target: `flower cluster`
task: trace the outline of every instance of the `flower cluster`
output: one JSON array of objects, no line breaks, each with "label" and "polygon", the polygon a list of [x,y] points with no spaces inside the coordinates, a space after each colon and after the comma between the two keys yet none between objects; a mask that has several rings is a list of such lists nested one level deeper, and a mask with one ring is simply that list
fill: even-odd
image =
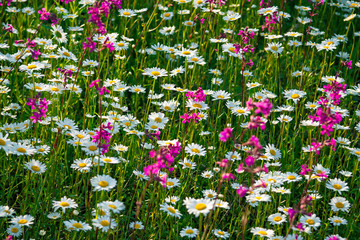
[{"label": "flower cluster", "polygon": [[175,145],[171,144],[167,146],[162,146],[159,150],[155,151],[156,150],[151,150],[149,153],[150,158],[156,159],[154,160],[157,161],[153,164],[149,165],[144,168],[144,174],[151,177],[155,180],[163,183],[165,179],[160,179],[157,175],[159,174],[162,169],[166,169],[170,172],[171,172],[175,169],[170,165],[174,162],[174,160],[181,151],[181,147],[179,143],[177,141]]},{"label": "flower cluster", "polygon": [[261,114],[266,118],[268,117],[272,108],[272,103],[267,99],[264,100],[259,102],[254,102],[250,97],[249,100],[246,102],[247,110],[251,111],[251,110],[255,109],[254,112],[257,116],[253,115],[250,116],[250,121],[248,125],[249,130],[250,129],[255,129],[259,127],[260,127],[263,131],[266,127],[265,123],[259,115],[260,114]]},{"label": "flower cluster", "polygon": [[110,92],[105,86],[101,87],[99,87],[100,79],[96,79],[98,80],[94,80],[89,86],[89,88],[95,87],[96,89],[99,93],[99,95],[103,95],[106,91],[106,93],[110,93]]},{"label": "flower cluster", "polygon": [[105,0],[103,1],[96,1],[92,6],[88,8],[88,14],[90,15],[90,19],[87,21],[92,23],[98,27],[94,30],[99,34],[103,35],[107,33],[107,31],[105,28],[105,24],[102,22],[101,17],[103,16],[108,17],[111,7],[111,5],[113,5],[120,10],[121,6],[121,0]]},{"label": "flower cluster", "polygon": [[[110,122],[106,124],[101,124],[99,130],[97,131],[96,132],[95,136],[92,136],[93,140],[91,140],[99,145],[97,146],[101,149],[102,153],[103,154],[107,153],[109,148],[109,144],[108,144],[110,141],[112,136],[110,131],[114,128],[113,127]],[[101,143],[102,141],[106,143],[102,144]]]},{"label": "flower cluster", "polygon": [[33,98],[29,98],[27,105],[32,107],[31,108],[32,110],[36,109],[36,111],[32,112],[33,114],[34,115],[29,118],[33,119],[33,123],[40,122],[42,121],[41,118],[46,118],[46,112],[48,111],[48,107],[49,101],[46,100],[46,98],[41,99],[40,97],[40,93]]}]

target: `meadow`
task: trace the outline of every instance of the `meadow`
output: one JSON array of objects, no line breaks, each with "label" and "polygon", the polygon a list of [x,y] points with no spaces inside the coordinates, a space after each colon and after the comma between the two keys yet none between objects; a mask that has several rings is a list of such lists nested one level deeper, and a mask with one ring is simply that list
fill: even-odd
[{"label": "meadow", "polygon": [[0,19],[2,30],[0,44],[0,239],[107,239],[193,239],[339,240],[360,238],[360,176],[359,172],[360,150],[359,134],[360,130],[360,2],[344,0],[55,0],[0,0]]}]

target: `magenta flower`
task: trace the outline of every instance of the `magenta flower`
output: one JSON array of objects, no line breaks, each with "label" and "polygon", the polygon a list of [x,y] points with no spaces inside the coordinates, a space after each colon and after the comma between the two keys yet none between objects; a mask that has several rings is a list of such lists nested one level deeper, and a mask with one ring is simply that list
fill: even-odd
[{"label": "magenta flower", "polygon": [[301,165],[301,169],[302,169],[300,173],[300,175],[304,176],[305,175],[309,172],[310,172],[310,170],[306,164],[305,165]]},{"label": "magenta flower", "polygon": [[239,189],[238,188],[236,192],[239,196],[240,197],[244,197],[248,191],[248,189],[246,187],[240,186]]},{"label": "magenta flower", "polygon": [[45,20],[43,21],[49,20],[50,16],[50,12],[47,12],[45,8],[43,8],[37,12],[40,14],[40,20]]},{"label": "magenta flower", "polygon": [[231,128],[225,128],[221,133],[220,131],[220,135],[219,139],[223,142],[227,142],[226,141],[233,136],[232,133],[233,129]]},{"label": "magenta flower", "polygon": [[231,173],[225,173],[223,174],[222,174],[221,178],[225,180],[234,180],[237,178]]},{"label": "magenta flower", "polygon": [[43,121],[42,120],[41,118],[46,118],[46,112],[48,111],[48,107],[49,101],[46,100],[46,98],[41,99],[40,97],[40,93],[33,98],[29,98],[27,103],[26,104],[31,107],[32,110],[36,109],[36,111],[32,112],[33,114],[34,115],[29,118],[34,120],[32,122],[34,123]]}]

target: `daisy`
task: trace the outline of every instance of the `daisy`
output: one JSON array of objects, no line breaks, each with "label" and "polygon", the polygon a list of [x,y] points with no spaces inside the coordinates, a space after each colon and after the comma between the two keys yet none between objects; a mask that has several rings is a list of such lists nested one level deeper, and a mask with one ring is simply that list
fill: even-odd
[{"label": "daisy", "polygon": [[337,192],[341,195],[342,192],[344,191],[348,191],[349,189],[346,182],[339,180],[341,179],[334,178],[336,179],[331,179],[326,183],[326,187],[329,189],[333,190]]},{"label": "daisy", "polygon": [[60,43],[67,43],[67,36],[66,38],[67,33],[64,32],[63,28],[59,25],[56,25],[52,26],[52,27],[51,31],[56,40]]},{"label": "daisy", "polygon": [[16,237],[20,237],[22,235],[23,231],[22,226],[19,224],[13,224],[9,226],[6,231],[7,231],[7,233],[11,236]]},{"label": "daisy", "polygon": [[181,237],[196,238],[199,232],[198,229],[189,227],[190,226],[188,226],[184,228],[180,231],[180,235]]},{"label": "daisy", "polygon": [[246,109],[248,108],[244,107],[236,106],[231,109],[232,114],[236,115],[237,116],[246,116],[250,114],[251,112]]},{"label": "daisy", "polygon": [[10,208],[7,206],[0,206],[0,217],[7,217],[11,216],[16,212],[11,208]]},{"label": "daisy", "polygon": [[27,169],[34,173],[39,174],[44,173],[46,170],[46,165],[42,163],[39,161],[32,159],[31,161],[24,164]]},{"label": "daisy", "polygon": [[221,100],[230,99],[230,93],[225,92],[227,91],[220,90],[219,91],[215,91],[211,96],[213,97],[213,101],[217,100]]},{"label": "daisy", "polygon": [[85,159],[79,159],[75,160],[73,164],[72,163],[70,167],[81,172],[90,172],[90,171],[92,164],[92,160],[89,158]]},{"label": "daisy", "polygon": [[104,232],[108,232],[111,228],[112,229],[116,228],[117,224],[115,221],[116,220],[109,217],[111,216],[102,216],[104,217],[99,217],[96,219],[92,219],[93,226],[100,229]]},{"label": "daisy", "polygon": [[209,189],[211,190],[203,190],[202,192],[204,197],[208,199],[215,199],[217,195],[216,191]]},{"label": "daisy", "polygon": [[90,179],[91,184],[94,188],[93,191],[99,191],[103,190],[108,191],[112,190],[116,185],[117,181],[108,175],[98,175]]},{"label": "daisy", "polygon": [[56,211],[60,208],[62,209],[65,214],[66,209],[71,208],[77,208],[78,206],[78,204],[72,199],[65,196],[63,197],[62,197],[60,201],[53,201],[53,205],[54,211]]},{"label": "daisy", "polygon": [[301,181],[302,179],[302,177],[296,173],[292,172],[291,172],[284,174],[283,177],[288,183],[291,182]]},{"label": "daisy", "polygon": [[107,210],[116,214],[117,213],[121,213],[119,212],[125,209],[125,207],[124,203],[118,200],[114,200],[116,201],[105,201],[98,204],[98,207],[102,209]]},{"label": "daisy", "polygon": [[341,197],[336,197],[332,198],[329,204],[330,204],[331,208],[334,212],[342,211],[347,212],[349,212],[350,204],[345,198]]},{"label": "daisy", "polygon": [[267,154],[267,155],[270,159],[277,160],[281,158],[281,151],[275,147],[276,146],[272,144],[268,144],[265,148],[265,154]]},{"label": "daisy", "polygon": [[286,90],[283,92],[284,96],[287,100],[292,100],[296,103],[302,98],[306,95],[306,92],[301,91],[293,89],[291,90]]},{"label": "daisy", "polygon": [[88,224],[84,222],[78,221],[72,219],[68,221],[64,221],[64,223],[66,227],[68,230],[81,231],[87,231],[92,229],[92,227]]},{"label": "daisy", "polygon": [[176,209],[170,205],[169,205],[165,203],[164,204],[160,204],[160,210],[161,210],[167,213],[168,215],[173,216],[180,219],[182,215],[179,210]]},{"label": "daisy", "polygon": [[203,177],[209,179],[213,177],[214,176],[212,172],[213,171],[205,171],[200,175]]},{"label": "daisy", "polygon": [[141,93],[145,93],[145,90],[147,90],[139,85],[133,85],[135,86],[131,86],[129,89],[130,92],[137,93],[137,94]]},{"label": "daisy", "polygon": [[167,177],[166,182],[165,184],[168,189],[174,188],[175,187],[179,187],[181,184],[179,180],[175,178],[168,178]]},{"label": "daisy", "polygon": [[347,224],[347,220],[343,218],[336,216],[332,216],[334,217],[331,217],[327,220],[331,221],[329,222],[335,226],[345,225]]},{"label": "daisy", "polygon": [[215,236],[219,238],[226,239],[230,237],[230,233],[223,231],[219,229],[214,229],[213,232]]},{"label": "daisy", "polygon": [[267,47],[265,49],[266,51],[270,51],[271,53],[276,54],[276,55],[281,54],[284,49],[285,48],[283,48],[281,43],[269,43]]},{"label": "daisy", "polygon": [[51,219],[57,219],[61,217],[60,213],[56,212],[54,212],[47,215],[47,217]]},{"label": "daisy", "polygon": [[192,110],[207,110],[209,108],[207,104],[203,102],[196,102],[190,99],[186,103],[186,107],[189,107],[191,111]]},{"label": "daisy", "polygon": [[307,216],[305,215],[301,216],[299,221],[306,226],[310,226],[308,227],[313,228],[316,230],[321,224],[321,221],[319,217],[316,217],[316,214],[312,214],[311,216]]},{"label": "daisy", "polygon": [[129,224],[129,228],[132,229],[140,230],[144,229],[144,224],[143,226],[142,222],[138,221],[134,221],[136,222],[133,222]]},{"label": "daisy", "polygon": [[268,238],[273,236],[274,235],[274,231],[270,229],[260,228],[261,227],[251,228],[251,233],[254,233],[252,234],[257,235],[261,237],[268,237]]},{"label": "daisy", "polygon": [[172,204],[176,204],[176,202],[178,202],[180,198],[176,196],[172,196],[165,198],[165,202],[171,203]]},{"label": "daisy", "polygon": [[188,168],[193,169],[195,169],[196,165],[197,166],[195,162],[191,162],[193,161],[187,159],[186,157],[184,160],[179,162],[179,164],[181,164],[183,166],[182,169]]},{"label": "daisy", "polygon": [[148,68],[144,69],[143,75],[146,75],[151,76],[155,79],[159,78],[160,77],[167,76],[167,71],[165,69],[155,68]]},{"label": "daisy", "polygon": [[200,214],[204,214],[204,216],[206,216],[214,206],[214,201],[209,199],[202,198],[200,199],[186,198],[185,202],[184,200],[184,205],[185,205],[187,209],[189,214],[193,214],[197,217],[199,217]]},{"label": "daisy", "polygon": [[12,147],[11,148],[7,148],[9,149],[9,153],[16,155],[22,156],[23,155],[32,155],[36,153],[36,149],[31,145],[24,143],[14,143]]},{"label": "daisy", "polygon": [[130,18],[137,15],[133,10],[129,9],[120,9],[119,12],[119,16],[126,17]]},{"label": "daisy", "polygon": [[190,156],[196,155],[200,156],[204,156],[206,155],[206,151],[204,147],[198,144],[192,143],[190,144],[188,144],[185,148],[185,152],[189,154],[190,154]]},{"label": "daisy", "polygon": [[0,149],[4,149],[4,150],[8,148],[13,146],[13,144],[10,140],[9,138],[8,140],[8,134],[4,135],[1,131],[0,134]]},{"label": "daisy", "polygon": [[10,223],[21,226],[22,228],[22,226],[26,226],[28,227],[32,224],[33,224],[34,219],[35,218],[30,215],[20,215],[22,216],[14,217],[12,218],[10,222]]}]

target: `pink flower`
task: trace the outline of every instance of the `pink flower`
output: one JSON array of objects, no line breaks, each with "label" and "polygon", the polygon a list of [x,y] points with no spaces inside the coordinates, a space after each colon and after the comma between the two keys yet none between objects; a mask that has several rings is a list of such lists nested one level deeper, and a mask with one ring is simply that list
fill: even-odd
[{"label": "pink flower", "polygon": [[244,197],[248,191],[248,189],[246,187],[240,186],[239,189],[238,188],[236,192],[239,196],[240,197]]},{"label": "pink flower", "polygon": [[220,133],[219,141],[220,139],[222,142],[226,142],[227,140],[233,136],[232,133],[233,129],[231,128],[226,128],[221,132]]}]

